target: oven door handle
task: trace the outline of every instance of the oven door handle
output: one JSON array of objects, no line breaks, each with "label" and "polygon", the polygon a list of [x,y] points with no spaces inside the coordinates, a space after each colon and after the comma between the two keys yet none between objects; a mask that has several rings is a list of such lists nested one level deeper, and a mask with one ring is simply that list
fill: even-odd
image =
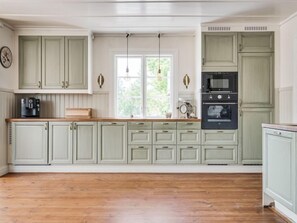
[{"label": "oven door handle", "polygon": [[239,103],[236,102],[204,102],[201,104],[209,105],[207,104],[212,105],[216,105],[220,104],[227,105],[235,105]]}]

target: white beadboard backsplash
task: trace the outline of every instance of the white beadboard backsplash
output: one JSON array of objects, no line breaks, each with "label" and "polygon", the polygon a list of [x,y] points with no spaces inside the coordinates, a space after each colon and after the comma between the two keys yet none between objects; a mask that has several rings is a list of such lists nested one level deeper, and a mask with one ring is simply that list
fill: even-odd
[{"label": "white beadboard backsplash", "polygon": [[29,94],[23,95],[16,95],[17,116],[20,117],[20,102],[21,98],[28,97],[34,97],[40,99],[41,103],[40,108],[40,117],[65,117],[65,108],[92,108],[92,117],[109,117],[109,93],[95,93],[91,95],[83,94],[45,94],[27,95]]}]

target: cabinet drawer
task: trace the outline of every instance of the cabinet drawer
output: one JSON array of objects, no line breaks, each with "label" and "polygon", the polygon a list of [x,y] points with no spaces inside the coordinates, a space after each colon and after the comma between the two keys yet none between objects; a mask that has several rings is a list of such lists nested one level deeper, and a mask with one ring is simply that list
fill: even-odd
[{"label": "cabinet drawer", "polygon": [[152,156],[152,147],[149,145],[134,145],[128,147],[128,163],[135,164],[151,164]]},{"label": "cabinet drawer", "polygon": [[180,164],[196,164],[200,163],[201,158],[201,150],[200,146],[177,146],[177,163]]},{"label": "cabinet drawer", "polygon": [[128,133],[128,144],[151,144],[152,142],[151,138],[152,134],[152,131],[150,130],[129,130]]},{"label": "cabinet drawer", "polygon": [[176,144],[176,130],[154,130],[153,133],[153,143],[156,144]]},{"label": "cabinet drawer", "polygon": [[128,122],[128,130],[148,130],[152,129],[152,122]]},{"label": "cabinet drawer", "polygon": [[156,130],[154,129],[159,130],[164,130],[162,129],[168,130],[172,130],[176,129],[176,122],[153,122],[153,129]]},{"label": "cabinet drawer", "polygon": [[200,142],[200,130],[177,130],[177,144],[199,144]]},{"label": "cabinet drawer", "polygon": [[202,146],[202,163],[207,164],[236,164],[237,162],[237,146]]},{"label": "cabinet drawer", "polygon": [[202,130],[202,144],[207,145],[236,145],[238,144],[237,139],[237,130]]},{"label": "cabinet drawer", "polygon": [[160,164],[176,164],[176,146],[154,146],[153,149],[153,163]]},{"label": "cabinet drawer", "polygon": [[180,130],[197,130],[201,129],[201,122],[178,122],[177,125],[177,129]]}]

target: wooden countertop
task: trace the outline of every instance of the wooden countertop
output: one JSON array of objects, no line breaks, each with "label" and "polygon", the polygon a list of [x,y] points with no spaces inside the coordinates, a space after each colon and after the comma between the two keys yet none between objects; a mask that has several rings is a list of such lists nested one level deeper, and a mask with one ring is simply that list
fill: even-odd
[{"label": "wooden countertop", "polygon": [[49,122],[47,121],[54,122],[86,122],[90,121],[107,122],[157,122],[155,121],[162,122],[201,122],[201,119],[189,118],[191,119],[177,118],[118,118],[104,117],[98,118],[100,117],[96,118],[8,118],[4,120],[7,122]]},{"label": "wooden countertop", "polygon": [[291,123],[289,124],[262,124],[263,129],[264,128],[268,128],[287,131],[297,132],[297,124]]}]

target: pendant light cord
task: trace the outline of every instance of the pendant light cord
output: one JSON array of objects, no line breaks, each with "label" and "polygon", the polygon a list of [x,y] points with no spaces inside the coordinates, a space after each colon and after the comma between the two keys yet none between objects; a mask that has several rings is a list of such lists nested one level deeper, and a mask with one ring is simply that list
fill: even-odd
[{"label": "pendant light cord", "polygon": [[159,32],[158,36],[159,42],[159,68],[158,73],[161,73],[160,64],[160,38],[161,34]]},{"label": "pendant light cord", "polygon": [[127,52],[126,56],[127,62],[126,73],[128,74],[129,73],[128,60],[128,39],[130,35],[129,33],[126,34],[127,44],[127,50],[126,54]]}]

